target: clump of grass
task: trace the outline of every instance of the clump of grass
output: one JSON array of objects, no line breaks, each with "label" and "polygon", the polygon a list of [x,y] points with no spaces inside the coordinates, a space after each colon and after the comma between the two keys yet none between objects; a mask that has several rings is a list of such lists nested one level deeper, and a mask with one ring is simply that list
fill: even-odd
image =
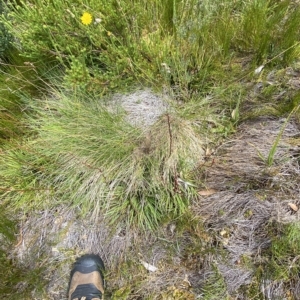
[{"label": "clump of grass", "polygon": [[39,113],[32,121],[32,130],[40,132],[36,138],[2,154],[2,166],[0,174],[5,181],[5,199],[22,207],[47,203],[48,206],[53,200],[79,206],[84,213],[93,209],[95,218],[101,211],[105,211],[111,222],[123,222],[141,227],[155,228],[161,221],[180,215],[185,212],[194,189],[193,178],[186,179],[203,156],[203,142],[198,131],[192,122],[186,121],[171,112],[162,116],[146,133],[124,121],[124,114],[111,113],[96,99],[77,95],[80,99],[61,93],[59,96],[40,101],[38,105],[33,103],[32,109]]},{"label": "clump of grass", "polygon": [[[299,15],[300,13],[299,6],[291,1],[272,1],[266,0],[262,1],[246,1],[241,12],[242,16],[240,24],[241,28],[237,33],[235,43],[240,49],[242,51],[252,52],[255,56],[256,63],[261,63],[265,60],[274,57],[284,51],[284,52],[280,58],[283,63],[291,62],[292,60],[296,58],[299,51],[299,45],[297,45],[299,28]],[[279,59],[275,62],[279,63]],[[289,50],[285,52],[288,48]]]}]

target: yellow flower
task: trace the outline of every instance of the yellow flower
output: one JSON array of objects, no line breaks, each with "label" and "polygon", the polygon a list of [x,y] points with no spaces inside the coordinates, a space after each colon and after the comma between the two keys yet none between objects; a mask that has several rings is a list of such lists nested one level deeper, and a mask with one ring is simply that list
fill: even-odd
[{"label": "yellow flower", "polygon": [[81,18],[81,20],[82,24],[87,25],[91,24],[92,20],[92,15],[90,13],[86,12],[84,12]]}]

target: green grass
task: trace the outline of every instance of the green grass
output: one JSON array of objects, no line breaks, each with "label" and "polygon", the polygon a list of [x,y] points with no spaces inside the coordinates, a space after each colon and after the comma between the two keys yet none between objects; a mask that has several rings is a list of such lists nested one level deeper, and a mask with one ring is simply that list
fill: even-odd
[{"label": "green grass", "polygon": [[84,213],[94,209],[96,218],[99,211],[104,211],[112,222],[124,222],[131,226],[154,228],[163,220],[178,216],[185,212],[194,189],[192,183],[183,184],[180,180],[193,182],[193,177],[189,178],[192,170],[201,159],[203,143],[199,135],[199,129],[194,126],[192,122],[185,121],[174,113],[163,115],[158,123],[152,128],[151,133],[145,133],[126,122],[123,113],[112,113],[97,99],[83,94],[72,96],[60,92],[50,98],[32,101],[30,109],[38,112],[30,121],[32,132],[39,133],[22,144],[16,144],[14,149],[9,149],[2,153],[0,174],[4,181],[5,201],[13,203],[18,207],[28,208],[42,204],[50,205],[52,197],[60,200],[51,204],[68,203],[79,207]]},{"label": "green grass", "polygon": [[[300,5],[294,1],[260,0],[233,1],[187,0],[148,1],[104,0],[77,1],[57,0],[50,1],[34,0],[23,2],[11,0],[1,16],[0,31],[0,106],[0,185],[1,202],[12,211],[22,210],[29,213],[37,209],[50,208],[65,204],[77,209],[82,217],[92,210],[95,218],[101,213],[114,225],[153,231],[169,221],[175,220],[185,228],[191,221],[183,216],[190,215],[189,206],[198,189],[205,185],[204,178],[194,172],[203,162],[206,147],[214,148],[236,131],[237,126],[246,119],[264,115],[286,116],[288,122],[292,116],[299,123],[299,91],[294,80],[297,76],[287,74],[289,67],[299,73],[300,27]],[[124,121],[125,111],[114,112],[110,101],[114,92],[128,92],[141,87],[149,87],[158,92],[166,91],[171,99],[171,109],[147,132],[137,128]],[[274,239],[268,253],[268,264],[259,266],[247,292],[250,298],[261,297],[259,285],[263,277],[259,267],[266,268],[268,276],[274,280],[288,281],[289,276],[295,279],[297,269],[291,258],[298,253],[297,225],[293,224],[282,230],[279,240]],[[205,299],[227,298],[225,280],[216,270],[204,285]],[[273,165],[275,154],[286,124],[284,124],[267,157],[263,158],[267,166]],[[84,12],[90,13],[93,19],[90,25],[81,24],[80,18]],[[265,67],[258,75],[253,72],[260,66]],[[9,267],[7,256],[3,254],[5,267]],[[12,236],[14,228],[9,229],[5,234]],[[253,92],[261,84],[261,92]]]},{"label": "green grass", "polygon": [[290,299],[297,299],[298,295],[294,288],[290,288],[290,284],[299,281],[299,265],[298,261],[300,248],[299,223],[297,222],[285,225],[274,222],[271,222],[266,229],[271,239],[271,246],[262,252],[262,257],[259,264],[257,264],[254,273],[251,284],[242,288],[246,290],[247,299],[265,299],[261,289],[263,282],[267,283],[267,287],[272,291],[271,284],[277,284],[282,286],[282,291],[280,295],[272,294],[273,299],[280,299],[284,296],[290,297]]},{"label": "green grass", "polygon": [[268,157],[264,157],[262,153],[254,146],[252,145],[256,150],[261,160],[265,163],[267,167],[271,167],[274,163],[274,160],[277,149],[280,141],[288,123],[293,115],[295,115],[298,111],[300,106],[294,108],[293,109],[287,117],[278,134],[271,147],[267,156]]},{"label": "green grass", "polygon": [[1,94],[0,99],[0,144],[12,138],[15,138],[23,134],[25,130],[24,125],[22,122],[22,110],[25,106],[22,100],[22,95],[25,91],[25,86],[27,89],[31,85],[28,80],[28,73],[32,72],[29,68],[23,67],[19,68],[13,65],[8,64],[3,62],[2,65],[0,62],[0,90]]},{"label": "green grass", "polygon": [[272,240],[272,244],[269,253],[270,257],[269,264],[267,265],[266,272],[267,276],[269,276],[273,279],[278,280],[282,280],[287,282],[293,278],[297,280],[299,272],[299,265],[298,261],[300,250],[300,243],[299,226],[298,222],[279,226],[278,227]]},{"label": "green grass", "polygon": [[[138,82],[152,84],[170,84],[193,93],[200,90],[206,93],[218,80],[218,85],[224,81],[235,79],[234,74],[224,72],[224,66],[230,64],[234,56],[245,55],[252,57],[252,62],[257,66],[275,57],[272,63],[285,65],[297,57],[299,50],[297,37],[299,32],[299,7],[290,1],[245,1],[241,3],[224,0],[221,5],[210,1],[158,1],[147,2],[142,0],[136,3],[125,1],[104,1],[100,3],[94,1],[76,6],[70,5],[68,1],[55,1],[48,5],[41,1],[35,0],[30,4],[15,5],[6,24],[11,33],[20,40],[22,47],[22,54],[33,62],[57,59],[67,68],[65,83],[69,86],[82,86],[90,90],[99,88],[107,90]],[[93,22],[87,26],[81,24],[80,17],[85,10],[93,16]],[[93,23],[97,19],[101,19],[100,23]]]},{"label": "green grass", "polygon": [[212,274],[209,277],[203,287],[202,290],[204,296],[203,299],[208,300],[227,299],[225,300],[230,299],[230,297],[226,289],[226,285],[225,281],[223,277],[219,272],[217,268],[218,267],[215,267]]}]

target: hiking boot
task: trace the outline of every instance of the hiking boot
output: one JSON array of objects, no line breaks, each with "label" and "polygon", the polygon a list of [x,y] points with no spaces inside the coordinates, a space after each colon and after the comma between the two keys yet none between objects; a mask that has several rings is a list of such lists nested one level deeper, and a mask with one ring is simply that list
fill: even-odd
[{"label": "hiking boot", "polygon": [[68,295],[68,300],[96,300],[103,299],[104,289],[104,277],[102,272],[105,270],[103,262],[101,258],[97,255],[92,254],[88,254],[78,258],[74,265],[72,270],[69,284]]}]

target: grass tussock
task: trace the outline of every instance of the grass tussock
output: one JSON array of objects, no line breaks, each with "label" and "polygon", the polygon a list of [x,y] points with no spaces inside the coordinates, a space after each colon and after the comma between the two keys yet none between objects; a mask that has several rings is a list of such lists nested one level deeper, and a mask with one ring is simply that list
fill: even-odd
[{"label": "grass tussock", "polygon": [[[84,213],[92,210],[96,219],[100,211],[105,211],[111,222],[124,222],[131,225],[135,224],[147,228],[154,228],[163,220],[181,215],[186,209],[195,186],[190,173],[203,158],[203,143],[197,129],[192,122],[181,119],[174,111],[163,115],[146,133],[124,121],[125,114],[112,113],[97,99],[87,99],[83,101],[60,94],[60,98],[54,97],[46,101],[40,101],[40,105],[32,108],[38,112],[38,117],[32,120],[32,130],[40,133],[36,138],[16,147],[13,151],[9,150],[2,155],[2,167],[1,176],[6,179],[6,199],[24,208],[30,203],[34,206],[51,202],[68,203],[80,207]],[[17,182],[14,178],[21,178]]]}]

